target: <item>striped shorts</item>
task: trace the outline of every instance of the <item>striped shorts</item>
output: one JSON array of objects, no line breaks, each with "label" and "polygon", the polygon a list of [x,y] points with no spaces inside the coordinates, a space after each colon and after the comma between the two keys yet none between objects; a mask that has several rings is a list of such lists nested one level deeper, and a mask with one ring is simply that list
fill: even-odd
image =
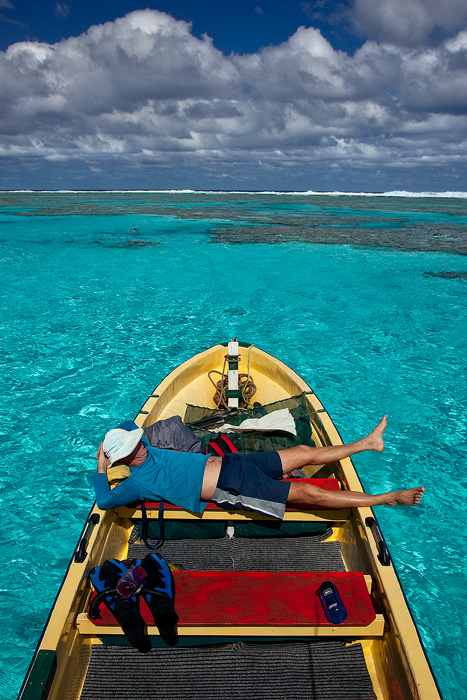
[{"label": "striped shorts", "polygon": [[238,453],[229,453],[222,458],[222,465],[217,485],[211,500],[221,507],[227,510],[251,510],[274,518],[283,519],[286,503],[290,488],[290,482],[281,481],[283,474],[281,460],[277,451],[261,453],[248,454]]}]

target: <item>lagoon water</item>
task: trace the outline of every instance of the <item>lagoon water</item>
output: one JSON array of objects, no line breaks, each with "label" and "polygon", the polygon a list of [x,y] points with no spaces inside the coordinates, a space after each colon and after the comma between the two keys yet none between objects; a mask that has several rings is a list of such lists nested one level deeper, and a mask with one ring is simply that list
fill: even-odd
[{"label": "lagoon water", "polygon": [[3,460],[0,488],[4,525],[1,538],[2,570],[0,609],[2,644],[0,699],[15,698],[93,499],[91,484],[96,448],[103,433],[125,418],[132,418],[155,385],[175,366],[203,348],[235,336],[276,355],[303,376],[327,407],[345,442],[369,431],[385,412],[390,416],[385,452],[356,456],[355,462],[367,491],[377,492],[421,483],[427,488],[421,507],[414,509],[378,507],[376,511],[445,700],[464,698],[467,676],[462,645],[467,631],[466,550],[464,532],[467,407],[466,374],[467,306],[467,195],[417,197],[399,194],[388,196],[165,192],[60,193],[0,192],[1,298],[1,379],[3,394],[0,436]]}]

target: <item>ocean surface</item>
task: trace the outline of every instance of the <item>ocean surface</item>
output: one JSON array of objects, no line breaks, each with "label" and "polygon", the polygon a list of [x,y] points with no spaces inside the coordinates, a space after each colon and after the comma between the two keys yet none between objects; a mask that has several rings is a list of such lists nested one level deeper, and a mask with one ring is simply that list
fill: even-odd
[{"label": "ocean surface", "polygon": [[278,193],[114,192],[4,192],[0,194],[1,335],[0,374],[3,396],[0,429],[3,463],[0,485],[4,530],[1,539],[0,623],[3,640],[0,667],[0,699],[15,698],[94,497],[91,484],[97,446],[103,434],[121,420],[133,417],[154,387],[171,369],[195,353],[234,336],[268,351],[290,365],[312,386],[333,417],[345,442],[369,432],[385,412],[389,417],[385,452],[360,455],[354,459],[367,492],[424,484],[426,492],[420,508],[375,508],[445,700],[465,698],[467,671],[463,644],[467,633],[467,576],[465,535],[467,400],[466,363],[467,317],[467,193],[366,195]]}]

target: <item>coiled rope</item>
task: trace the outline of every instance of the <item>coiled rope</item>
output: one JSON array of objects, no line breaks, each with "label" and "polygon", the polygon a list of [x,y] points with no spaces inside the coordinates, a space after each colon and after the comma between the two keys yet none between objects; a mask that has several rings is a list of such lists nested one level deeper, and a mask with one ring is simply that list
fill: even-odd
[{"label": "coiled rope", "polygon": [[[229,356],[225,355],[222,372],[215,370],[208,371],[208,376],[215,389],[213,400],[216,405],[216,409],[222,408],[229,409],[228,400],[225,393],[228,388],[228,376],[225,371],[226,364]],[[246,408],[252,405],[251,399],[258,390],[250,374],[250,353],[252,346],[248,348],[248,373],[243,373],[238,375],[238,389],[242,391],[242,396],[239,400],[239,407]],[[220,375],[220,379],[216,382],[210,376],[214,374]]]}]

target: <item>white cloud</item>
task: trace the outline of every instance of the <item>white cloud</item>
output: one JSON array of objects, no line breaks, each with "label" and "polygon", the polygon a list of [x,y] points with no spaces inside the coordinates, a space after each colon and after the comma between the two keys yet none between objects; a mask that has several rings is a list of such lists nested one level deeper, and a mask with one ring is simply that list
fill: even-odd
[{"label": "white cloud", "polygon": [[65,18],[69,16],[70,12],[70,8],[68,4],[66,2],[62,2],[58,0],[56,0],[54,7],[54,15],[57,17],[61,17]]},{"label": "white cloud", "polygon": [[[284,167],[316,162],[391,165],[399,159],[412,164],[438,158],[447,163],[465,151],[467,98],[467,32],[460,32],[431,48],[402,46],[369,40],[352,56],[334,49],[317,29],[302,27],[282,45],[266,47],[254,55],[223,55],[208,37],[195,38],[190,24],[154,10],[144,10],[90,29],[85,33],[53,45],[27,41],[10,46],[0,57],[0,123],[2,155],[34,155],[55,163],[67,158],[87,160],[106,156],[125,159],[125,168],[144,163],[171,165],[194,163],[222,169],[263,162]],[[430,26],[441,21],[435,11]],[[458,23],[463,14],[455,2]],[[399,0],[386,0],[394,10]],[[364,0],[358,0],[356,9],[362,11]]]},{"label": "white cloud", "polygon": [[381,41],[404,46],[416,46],[421,43],[436,42],[443,38],[459,31],[467,26],[467,3],[463,0],[356,0],[351,15],[355,26],[364,36]]}]

